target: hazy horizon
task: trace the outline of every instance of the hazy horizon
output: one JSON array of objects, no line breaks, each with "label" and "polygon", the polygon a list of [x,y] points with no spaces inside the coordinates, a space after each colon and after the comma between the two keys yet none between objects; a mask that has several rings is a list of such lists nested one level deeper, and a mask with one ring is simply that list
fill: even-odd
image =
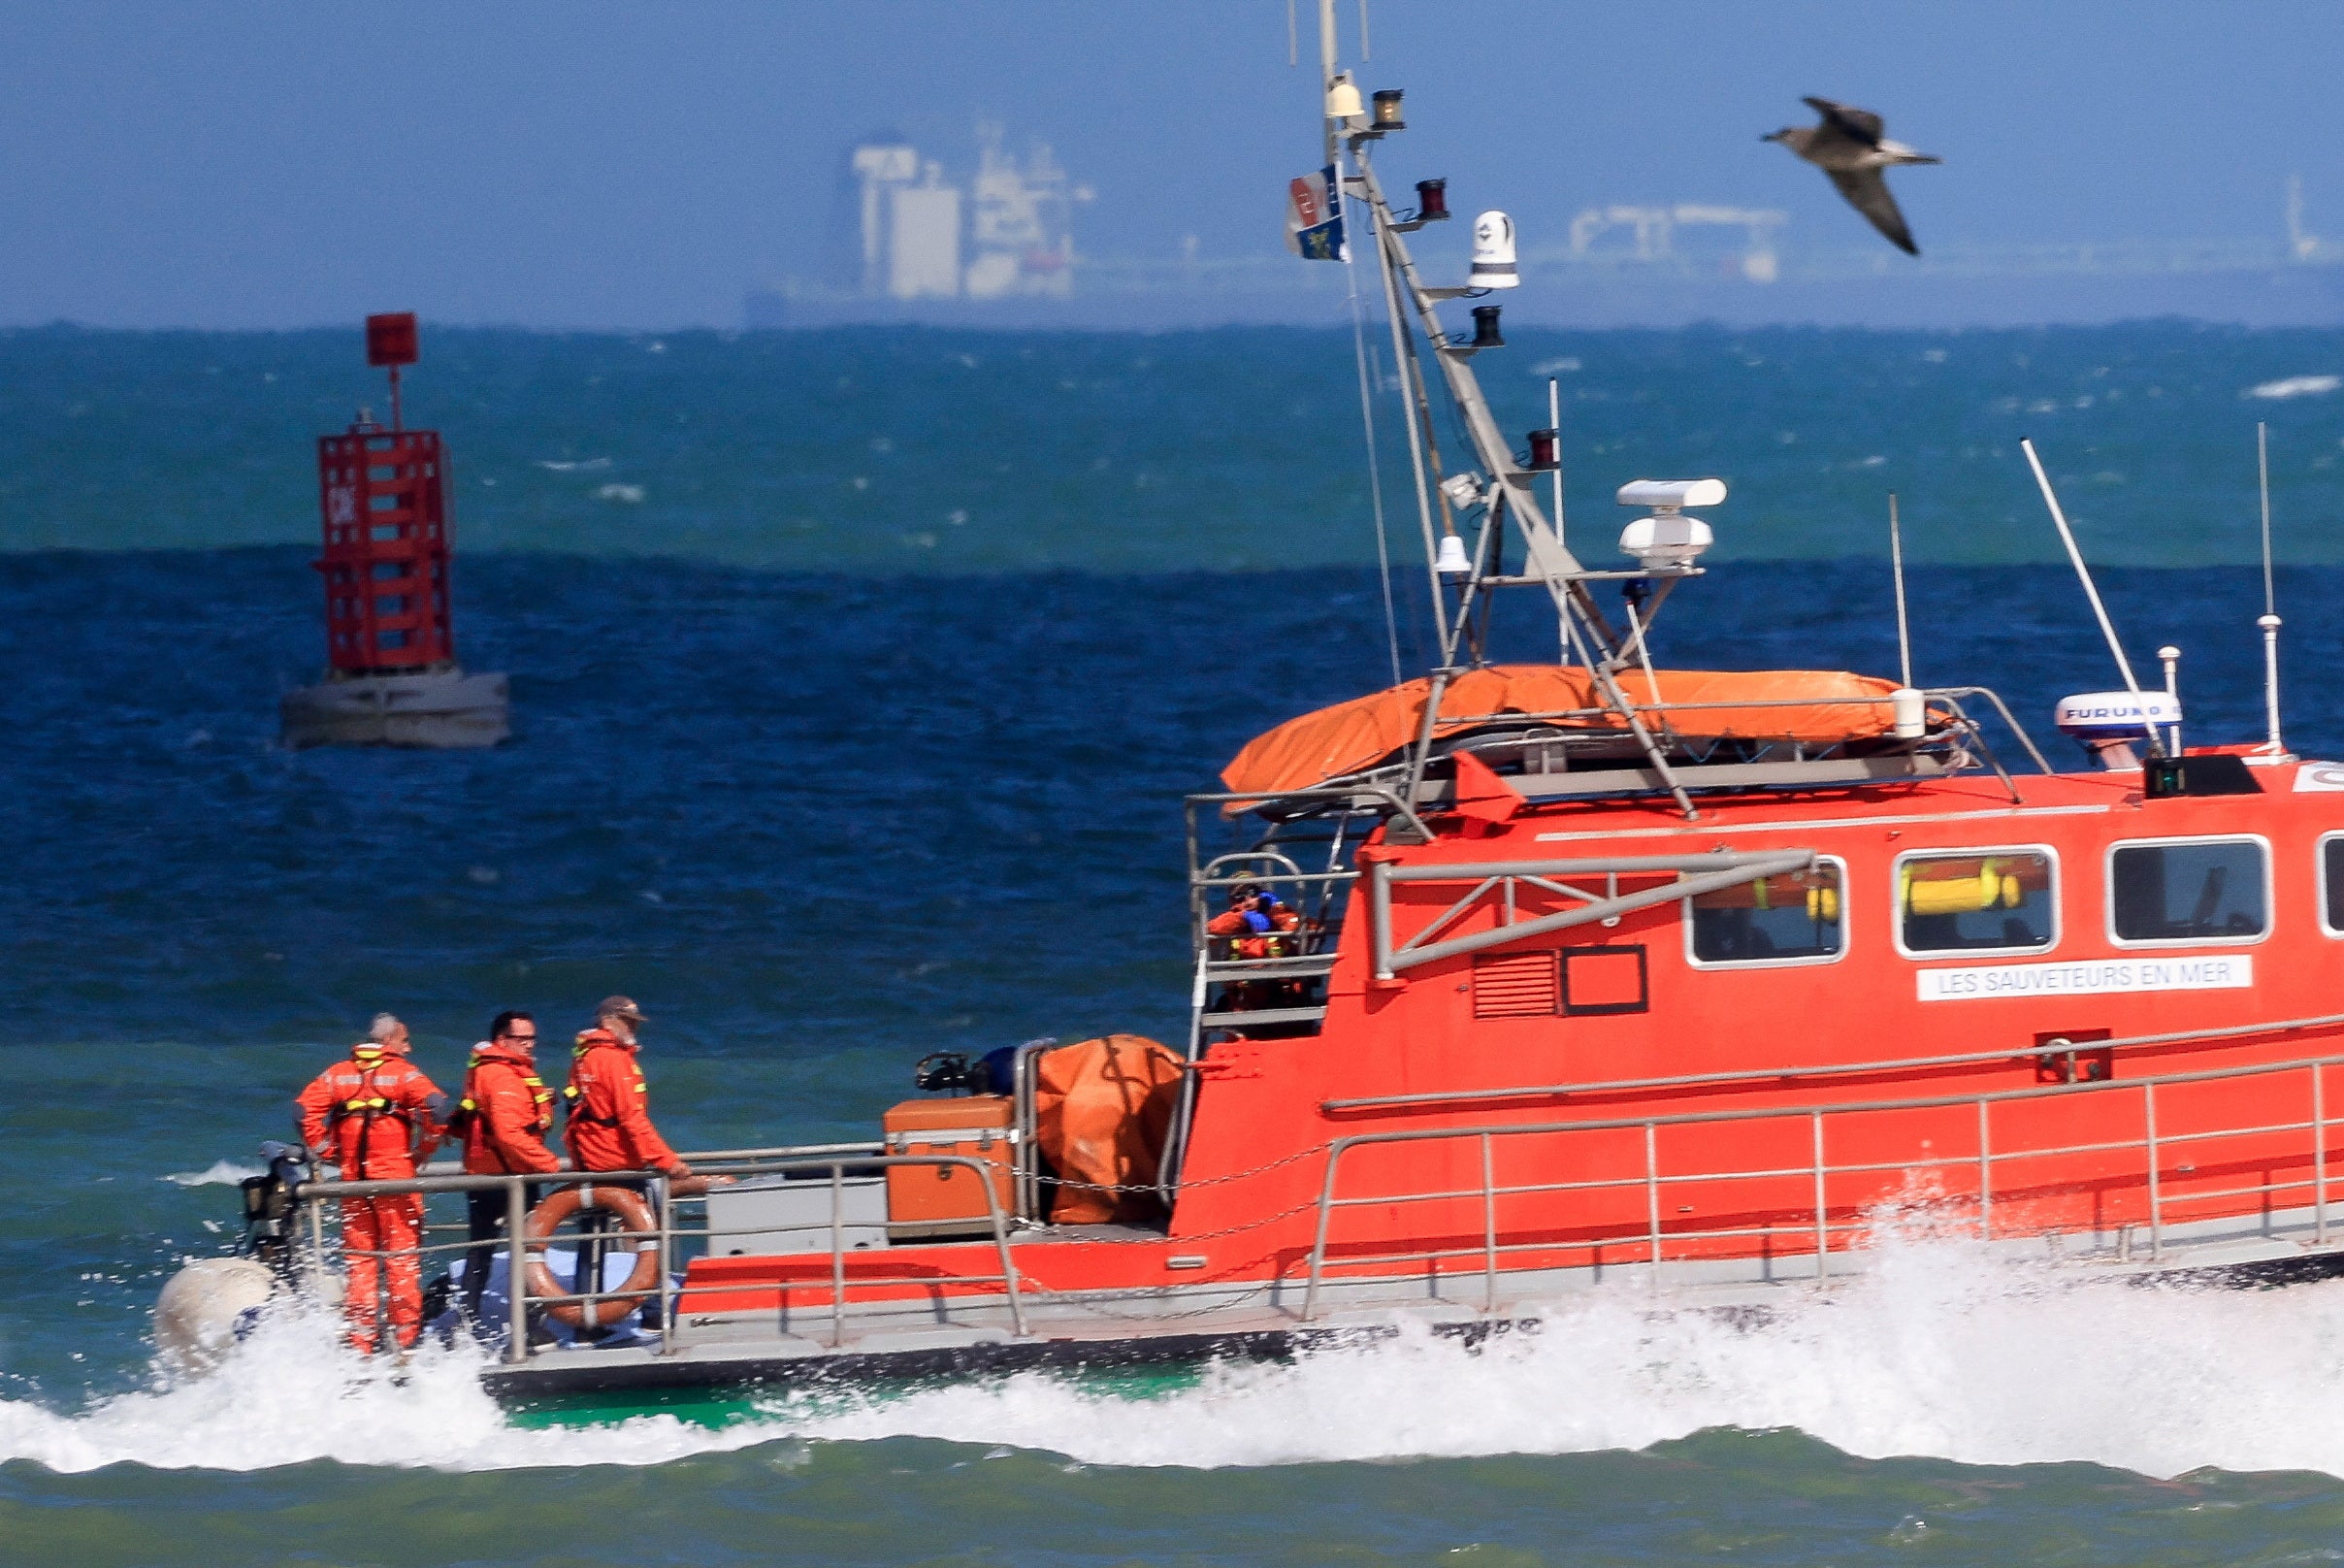
[{"label": "hazy horizon", "polygon": [[[965,169],[980,117],[1002,122],[1013,147],[1039,139],[1096,195],[1075,223],[1080,251],[1091,258],[1170,258],[1190,235],[1206,260],[1262,258],[1271,315],[1326,319],[1341,293],[1299,291],[1278,263],[1284,182],[1318,157],[1308,0],[1300,69],[1289,69],[1281,0],[1216,0],[1146,11],[1052,0],[973,0],[949,8],[735,4],[646,11],[609,5],[406,6],[394,24],[357,8],[200,4],[159,10],[95,0],[70,9],[15,8],[0,26],[0,218],[18,239],[0,255],[0,324],[224,328],[330,326],[374,309],[414,309],[436,323],[627,330],[737,326],[751,287],[820,273],[840,151],[883,126]],[[1787,260],[1878,244],[1819,177],[1759,135],[1807,117],[1800,95],[1821,93],[1879,110],[1893,134],[1947,161],[1896,176],[1925,264],[1882,250],[1875,325],[2007,318],[1992,292],[1937,284],[1946,257],[2130,239],[2164,246],[2278,237],[2288,177],[2302,177],[2307,228],[2344,233],[2344,109],[2324,81],[2344,41],[2344,11],[2297,1],[2247,9],[2117,4],[1840,7],[1806,0],[1762,9],[1706,0],[1636,11],[1508,0],[1374,0],[1366,86],[1406,86],[1411,129],[1381,152],[1391,179],[1447,175],[1454,208],[1507,207],[1530,250],[1556,245],[1585,206],[1695,202],[1783,210]],[[2053,319],[2095,303],[2091,290],[2021,304]],[[1698,317],[1702,302],[1656,297],[1629,312]],[[1346,60],[1358,55],[1357,0],[1340,0]],[[1810,307],[1780,293],[1756,304],[1793,316]]]}]

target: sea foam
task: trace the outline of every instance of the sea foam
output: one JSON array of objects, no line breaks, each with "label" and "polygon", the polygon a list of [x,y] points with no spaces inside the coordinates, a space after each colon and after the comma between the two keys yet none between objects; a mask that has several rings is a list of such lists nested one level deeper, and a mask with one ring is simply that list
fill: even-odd
[{"label": "sea foam", "polygon": [[1207,1466],[1643,1448],[1709,1427],[1796,1428],[1858,1455],[1927,1454],[1974,1464],[2088,1460],[2165,1477],[2210,1465],[2235,1470],[2300,1468],[2344,1473],[2344,1282],[2266,1291],[2139,1288],[1992,1260],[1975,1243],[1941,1239],[1882,1245],[1873,1272],[1822,1292],[1794,1292],[1757,1323],[1625,1292],[1555,1311],[1538,1332],[1500,1337],[1476,1353],[1426,1334],[1307,1356],[1289,1366],[1216,1369],[1195,1388],[1136,1407],[1051,1379],[1028,1376],[991,1386],[939,1388],[787,1423],[804,1436],[863,1439],[903,1433],[1054,1450],[1094,1463]]},{"label": "sea foam", "polygon": [[2088,1460],[2165,1477],[2203,1467],[2344,1471],[2344,1281],[2260,1291],[2138,1287],[1995,1258],[1962,1238],[1881,1239],[1869,1273],[1820,1291],[1793,1288],[1755,1321],[1627,1289],[1552,1311],[1536,1331],[1499,1336],[1476,1351],[1420,1331],[1309,1355],[1286,1365],[1225,1365],[1154,1395],[1041,1373],[890,1393],[779,1396],[755,1417],[717,1430],[653,1416],[578,1428],[518,1428],[477,1386],[475,1354],[427,1350],[397,1379],[338,1348],[331,1320],[301,1313],[266,1324],[212,1378],[108,1399],[76,1416],[0,1400],[0,1454],[75,1472],[115,1462],[243,1471],[327,1457],[356,1464],[474,1470],[607,1463],[640,1465],[781,1440],[862,1442],[907,1435],[1050,1452],[1094,1465],[1209,1467],[1637,1449],[1711,1427],[1796,1428],[1858,1455],[1925,1454],[1976,1464]]}]

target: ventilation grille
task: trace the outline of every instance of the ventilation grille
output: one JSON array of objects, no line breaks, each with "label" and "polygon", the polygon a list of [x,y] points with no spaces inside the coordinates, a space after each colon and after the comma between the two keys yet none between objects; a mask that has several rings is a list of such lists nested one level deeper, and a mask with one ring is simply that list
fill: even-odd
[{"label": "ventilation grille", "polygon": [[1477,1020],[1555,1015],[1559,1010],[1561,998],[1558,955],[1552,951],[1477,958],[1473,971],[1474,1014]]}]

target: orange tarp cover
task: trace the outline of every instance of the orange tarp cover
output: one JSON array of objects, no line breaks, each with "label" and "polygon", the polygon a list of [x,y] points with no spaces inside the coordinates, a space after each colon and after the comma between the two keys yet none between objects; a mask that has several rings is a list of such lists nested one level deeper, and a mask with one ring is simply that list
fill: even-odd
[{"label": "orange tarp cover", "polygon": [[[1631,703],[1670,706],[1646,722],[1685,735],[1830,742],[1890,735],[1894,716],[1883,699],[1896,689],[1893,681],[1839,671],[1808,670],[1708,671],[1633,670],[1615,677]],[[1241,793],[1302,789],[1371,767],[1417,739],[1430,684],[1428,677],[1297,717],[1254,738],[1221,773],[1228,790]],[[1514,665],[1478,668],[1453,679],[1444,692],[1434,731],[1436,738],[1475,729],[1496,716],[1595,709],[1604,705],[1588,671],[1576,666]],[[1560,722],[1566,727],[1617,731],[1626,728],[1618,714],[1603,711]],[[1702,709],[1699,704],[1798,700],[1793,706]]]},{"label": "orange tarp cover", "polygon": [[1035,1139],[1060,1180],[1049,1218],[1056,1224],[1095,1224],[1151,1217],[1162,1211],[1154,1192],[1117,1191],[1156,1184],[1183,1067],[1180,1058],[1163,1044],[1142,1036],[1116,1033],[1042,1053],[1035,1062]]}]

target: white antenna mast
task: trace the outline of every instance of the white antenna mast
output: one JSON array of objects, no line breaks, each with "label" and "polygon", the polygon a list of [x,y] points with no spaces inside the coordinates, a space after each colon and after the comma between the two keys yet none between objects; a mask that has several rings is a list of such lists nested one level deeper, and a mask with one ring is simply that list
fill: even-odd
[{"label": "white antenna mast", "polygon": [[2278,635],[2282,622],[2276,613],[2271,537],[2271,519],[2267,455],[2267,423],[2258,422],[2258,460],[2260,506],[2261,555],[2265,603],[2263,614],[2258,620],[2263,641],[2267,739],[2265,749],[2276,757],[2286,755],[2282,738],[2279,696]]},{"label": "white antenna mast", "polygon": [[1897,492],[1889,493],[1889,524],[1900,662],[1901,685],[1907,690],[1913,687],[1905,582],[1902,550]]},{"label": "white antenna mast", "polygon": [[2137,699],[2141,691],[2041,462],[2031,440],[2022,440],[2021,446],[2029,462],[2068,557],[2078,576],[2129,692]]}]

